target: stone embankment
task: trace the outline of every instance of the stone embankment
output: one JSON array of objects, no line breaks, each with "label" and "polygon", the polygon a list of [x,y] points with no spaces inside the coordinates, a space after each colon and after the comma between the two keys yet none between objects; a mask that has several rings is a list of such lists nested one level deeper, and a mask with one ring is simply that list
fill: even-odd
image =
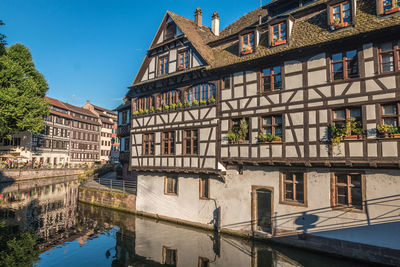
[{"label": "stone embankment", "polygon": [[84,174],[88,169],[0,169],[0,182],[11,182],[28,180],[55,177],[59,177],[79,175]]}]

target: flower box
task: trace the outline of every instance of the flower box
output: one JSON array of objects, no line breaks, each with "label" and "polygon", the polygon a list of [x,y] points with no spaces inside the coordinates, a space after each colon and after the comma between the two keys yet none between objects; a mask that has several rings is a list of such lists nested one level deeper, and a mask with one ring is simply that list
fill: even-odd
[{"label": "flower box", "polygon": [[350,135],[349,136],[345,136],[344,135],[343,140],[354,140],[361,139],[361,135]]},{"label": "flower box", "polygon": [[345,23],[334,24],[333,26],[335,30],[340,29],[345,27],[349,27],[347,26],[351,25],[347,22]]},{"label": "flower box", "polygon": [[237,141],[229,141],[230,144],[247,144],[250,142],[247,140],[241,140]]},{"label": "flower box", "polygon": [[244,51],[241,52],[242,55],[245,55],[253,53],[253,49],[250,50]]},{"label": "flower box", "polygon": [[386,15],[391,14],[397,12],[399,12],[400,11],[400,7],[395,7],[389,10],[386,10],[385,13]]},{"label": "flower box", "polygon": [[178,70],[185,70],[187,68],[184,66],[178,66]]},{"label": "flower box", "polygon": [[278,40],[272,43],[274,44],[271,45],[275,46],[282,45],[282,44],[286,44],[287,42],[287,40]]}]

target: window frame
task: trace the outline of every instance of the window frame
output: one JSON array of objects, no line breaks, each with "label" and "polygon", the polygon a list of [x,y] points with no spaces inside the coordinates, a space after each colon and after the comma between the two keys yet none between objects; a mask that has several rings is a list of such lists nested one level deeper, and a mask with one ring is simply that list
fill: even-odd
[{"label": "window frame", "polygon": [[[330,76],[331,82],[335,82],[342,81],[359,78],[360,76],[360,64],[358,56],[359,56],[359,51],[356,47],[356,49],[334,53],[331,54],[329,58],[330,64]],[[355,59],[348,59],[346,54],[349,52],[353,52],[351,51],[356,51],[356,57],[355,61],[357,62],[357,76],[355,77],[349,77],[348,72],[349,71],[348,66],[348,62],[350,62],[354,60]],[[335,79],[334,66],[334,65],[338,64],[342,64],[343,68],[342,69],[343,74],[343,78],[339,79]],[[342,59],[338,61],[334,61],[333,56],[337,54],[341,54],[342,58]]]},{"label": "window frame", "polygon": [[[222,80],[222,89],[230,89],[231,87],[232,79],[230,75],[223,77]],[[225,82],[228,80],[230,82]],[[227,85],[228,83],[228,87]]]},{"label": "window frame", "polygon": [[[184,141],[183,148],[183,153],[184,155],[195,156],[199,155],[199,129],[186,129],[188,130],[184,130],[183,137],[183,143]],[[190,153],[187,153],[187,140],[190,140]],[[188,139],[187,134],[190,130],[191,134],[189,138]],[[195,132],[196,130],[197,134],[196,137],[194,137],[193,132]],[[194,147],[195,142],[197,143],[196,146],[196,151],[193,150],[195,150]]]},{"label": "window frame", "polygon": [[[338,29],[347,27],[352,25],[354,17],[353,11],[354,7],[353,4],[353,0],[345,0],[341,1],[337,1],[336,3],[332,4],[328,7],[329,9],[329,17],[330,25],[334,27],[335,30]],[[338,13],[334,13],[334,8],[338,7],[339,5],[340,13],[340,20],[339,25],[341,26],[335,26],[334,21],[334,15]],[[351,22],[344,22],[344,19],[348,17],[344,17],[344,13],[345,11],[349,11],[350,17],[349,15],[350,21]],[[349,4],[349,9],[344,11],[343,7],[345,4]]]},{"label": "window frame", "polygon": [[[178,52],[177,63],[177,69],[180,70],[185,70],[190,68],[190,63],[189,50],[186,49]],[[183,61],[184,59],[183,65],[180,64],[182,54],[183,56]]]},{"label": "window frame", "polygon": [[[392,42],[392,49],[387,51],[382,51],[382,50],[381,46],[384,44],[386,43],[382,43],[378,46],[378,53],[379,65],[379,69],[380,73],[388,73],[400,71],[400,39],[397,41]],[[391,53],[393,57],[393,70],[387,71],[383,71],[383,64],[387,64],[388,63],[383,63],[382,56],[385,54],[389,54]],[[385,42],[388,43],[390,42]]]},{"label": "window frame", "polygon": [[[277,136],[275,130],[275,128],[280,126],[282,132],[280,136],[281,138],[280,142],[283,142],[284,128],[284,115],[282,114],[271,114],[273,115],[264,116],[260,117],[261,121],[260,125],[261,127],[261,132],[262,134],[266,134],[265,128],[266,129],[267,127],[271,127],[271,133],[273,136]],[[266,117],[271,117],[271,124],[265,124],[265,118],[268,118]],[[276,117],[281,117],[281,125],[277,124],[276,123]]]},{"label": "window frame", "polygon": [[[386,10],[385,9],[384,0],[377,0],[377,12],[378,14],[383,16],[392,14],[400,11],[400,0],[391,0],[391,5],[390,3],[391,8]],[[393,6],[397,3],[395,2],[398,2],[399,6],[397,7]]]},{"label": "window frame", "polygon": [[[201,101],[207,101],[213,96],[215,100],[216,98],[216,88],[215,84],[211,83],[201,83],[203,84],[198,84],[191,86],[184,91],[184,102],[193,102],[194,100]],[[207,86],[207,92],[208,98],[204,100],[205,93],[204,86]]]},{"label": "window frame", "polygon": [[156,107],[162,107],[165,105],[177,104],[177,103],[181,102],[181,95],[182,95],[180,90],[172,90],[165,92],[161,93],[156,96]]},{"label": "window frame", "polygon": [[[270,30],[271,28],[271,46],[276,46],[280,45],[285,44],[287,43],[288,35],[288,24],[286,20],[272,25],[271,24]],[[285,39],[281,39],[282,35],[282,29],[281,25],[283,25],[284,23],[285,27],[286,34],[284,35]],[[275,26],[276,27],[278,27],[278,37],[277,41],[274,41]]]},{"label": "window frame", "polygon": [[[167,176],[169,175],[165,176],[164,177],[164,193],[165,195],[178,196],[179,190],[179,180],[178,176],[175,175],[171,176]],[[168,180],[171,179],[175,180],[175,183],[174,192],[169,192],[168,189]]]},{"label": "window frame", "polygon": [[[362,106],[354,106],[350,107],[345,107],[333,109],[331,111],[332,115],[331,116],[332,120],[332,124],[336,125],[336,123],[343,124],[347,123],[346,122],[346,120],[354,118],[355,120],[359,122],[362,128],[364,128],[363,119],[363,111]],[[345,112],[345,118],[343,119],[335,119],[335,112],[340,110],[344,110]],[[351,117],[350,114],[352,109],[357,109],[357,107],[360,111],[360,116],[358,121],[357,118]],[[357,136],[349,132],[347,137],[353,136]]]},{"label": "window frame", "polygon": [[[365,212],[366,190],[366,178],[364,172],[344,172],[339,171],[337,172],[331,172],[331,208],[356,212]],[[360,209],[352,205],[351,193],[351,189],[353,184],[349,184],[349,178],[353,175],[360,175],[361,191],[361,204],[362,202]],[[347,175],[347,182],[345,186],[343,185],[340,187],[345,187],[347,190],[347,204],[344,205],[336,203],[338,202],[337,196],[338,192],[337,179],[338,175]]]},{"label": "window frame", "polygon": [[[240,35],[240,46],[239,44],[240,50],[240,55],[245,55],[250,54],[255,52],[256,42],[256,36],[255,32],[251,31],[252,32],[247,32],[243,34]],[[251,50],[245,51],[244,48],[244,40],[246,36],[247,38],[247,42],[246,47],[249,46],[251,47]],[[253,39],[253,45],[251,45],[251,35]]]},{"label": "window frame", "polygon": [[177,249],[173,249],[169,247],[163,246],[162,249],[162,264],[171,266],[171,264],[167,264],[167,250],[174,251],[175,251],[175,261],[174,266],[177,266],[178,262],[178,253]]},{"label": "window frame", "polygon": [[[175,138],[176,136],[175,131],[166,131],[161,133],[162,135],[161,142],[162,140],[162,146],[161,144],[162,150],[162,155],[168,155],[166,156],[175,155],[176,152],[175,147]],[[165,153],[165,142],[168,142],[168,153]],[[165,138],[165,134],[168,134],[168,138],[166,140]],[[173,152],[172,154],[171,149],[173,146]]]},{"label": "window frame", "polygon": [[[307,183],[307,172],[302,170],[296,171],[286,171],[284,170],[280,172],[280,204],[292,205],[297,206],[307,207],[308,205]],[[296,188],[299,183],[295,181],[298,174],[302,174],[303,178],[303,202],[297,200],[296,195]],[[292,188],[293,200],[291,199],[286,199],[286,184],[290,184],[291,183],[292,184]],[[290,180],[286,180],[287,175],[293,175],[293,182],[290,182]]]},{"label": "window frame", "polygon": [[208,258],[202,257],[198,257],[198,267],[203,267],[204,265],[204,263],[207,267],[210,266],[210,260]]},{"label": "window frame", "polygon": [[[200,177],[199,180],[199,199],[207,200],[210,199],[210,178],[206,177]],[[203,189],[206,188],[206,190]]]},{"label": "window frame", "polygon": [[[166,56],[162,56],[158,58],[158,76],[163,76],[169,74],[169,57],[167,54]],[[161,66],[163,66],[163,73],[161,73]]]},{"label": "window frame", "polygon": [[[284,69],[282,65],[277,65],[279,66],[269,67],[263,68],[261,71],[261,87],[262,93],[269,93],[277,91],[281,91],[284,90],[284,75],[283,71]],[[275,89],[275,76],[277,76],[280,75],[281,77],[281,87],[283,87],[279,89]],[[266,91],[265,88],[265,80],[263,80],[267,77],[269,77],[271,82],[270,83],[270,90]],[[274,74],[274,68],[280,67],[280,73],[278,74]],[[270,73],[268,75],[264,75],[264,70],[268,70],[266,69],[270,69]]]},{"label": "window frame", "polygon": [[176,27],[178,27],[174,24],[176,23],[170,22],[165,26],[165,40],[173,39],[176,35]]},{"label": "window frame", "polygon": [[[142,136],[142,156],[154,156],[155,154],[155,147],[154,143],[155,135],[154,133],[144,133]],[[125,141],[126,143],[126,140]]]},{"label": "window frame", "polygon": [[[395,118],[397,121],[397,127],[400,127],[400,102],[391,102],[393,103],[388,103],[380,104],[380,124],[384,124],[384,119],[387,118]],[[388,106],[391,105],[395,105],[397,110],[396,109],[396,114],[392,115],[393,114],[385,115],[384,112],[384,106]]]}]

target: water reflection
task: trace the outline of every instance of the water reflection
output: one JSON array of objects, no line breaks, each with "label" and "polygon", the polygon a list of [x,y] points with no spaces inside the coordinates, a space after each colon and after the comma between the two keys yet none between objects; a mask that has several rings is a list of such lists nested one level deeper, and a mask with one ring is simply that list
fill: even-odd
[{"label": "water reflection", "polygon": [[129,214],[98,207],[77,203],[78,189],[78,183],[75,179],[66,180],[61,178],[35,184],[27,183],[1,185],[0,217],[6,220],[7,226],[16,228],[20,231],[33,229],[40,239],[39,243],[42,253],[39,260],[34,266],[183,266],[195,266],[199,267],[216,266],[228,267],[237,266],[253,267],[276,266],[366,266],[355,262],[317,254],[283,246],[273,245],[227,236],[139,217]]}]

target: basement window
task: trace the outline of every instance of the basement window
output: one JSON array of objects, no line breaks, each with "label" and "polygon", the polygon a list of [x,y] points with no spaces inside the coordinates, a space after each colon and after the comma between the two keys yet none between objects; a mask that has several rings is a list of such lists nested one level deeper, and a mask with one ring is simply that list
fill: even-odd
[{"label": "basement window", "polygon": [[207,178],[203,178],[202,176],[199,181],[199,185],[200,199],[208,199],[209,197],[209,179]]},{"label": "basement window", "polygon": [[362,174],[358,173],[335,173],[333,177],[332,186],[332,194],[331,198],[333,207],[345,207],[358,210],[362,210],[364,200],[363,191],[365,184],[365,180]]},{"label": "basement window", "polygon": [[281,201],[286,204],[297,204],[306,205],[306,178],[304,173],[282,173],[281,180],[281,186],[282,190],[281,195]]},{"label": "basement window", "polygon": [[174,176],[166,176],[164,180],[164,194],[169,195],[177,195],[178,193],[178,177]]},{"label": "basement window", "polygon": [[171,249],[164,246],[163,249],[163,261],[162,261],[164,265],[171,266],[177,266],[177,250],[175,249]]}]

